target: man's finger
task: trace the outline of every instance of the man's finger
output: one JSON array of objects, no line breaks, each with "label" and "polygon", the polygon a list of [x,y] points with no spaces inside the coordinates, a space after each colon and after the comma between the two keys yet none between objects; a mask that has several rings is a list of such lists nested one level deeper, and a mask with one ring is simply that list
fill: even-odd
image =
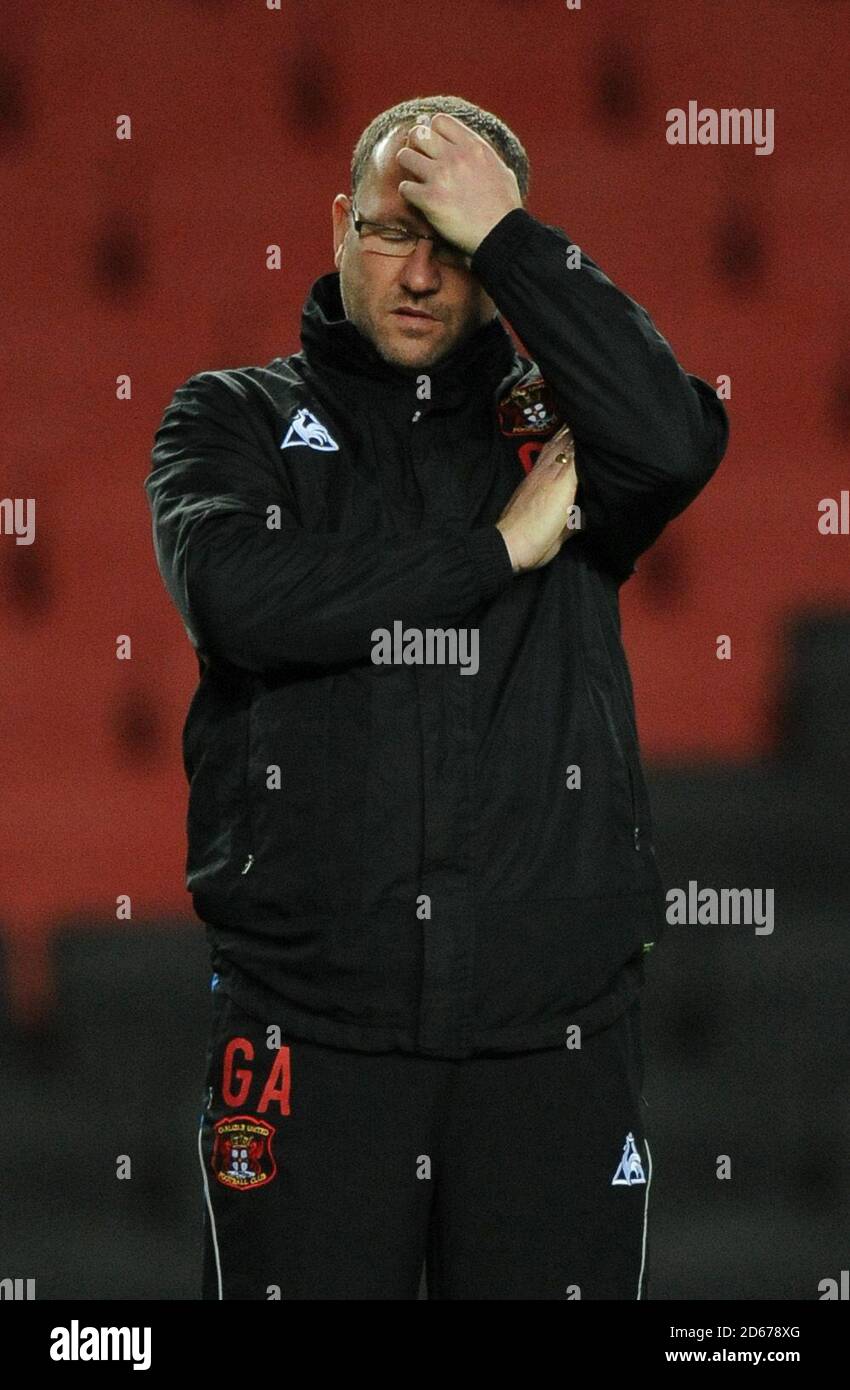
[{"label": "man's finger", "polygon": [[429,119],[429,123],[433,123],[433,120],[439,120],[440,125],[433,128],[435,134],[440,134],[451,143],[462,143],[466,140],[478,141],[488,144],[481,136],[456,117],[447,112],[437,112]]},{"label": "man's finger", "polygon": [[[405,169],[412,173],[425,175],[430,166],[431,158],[405,144],[396,153],[396,157]],[[401,159],[401,155],[408,155],[408,160]]]}]

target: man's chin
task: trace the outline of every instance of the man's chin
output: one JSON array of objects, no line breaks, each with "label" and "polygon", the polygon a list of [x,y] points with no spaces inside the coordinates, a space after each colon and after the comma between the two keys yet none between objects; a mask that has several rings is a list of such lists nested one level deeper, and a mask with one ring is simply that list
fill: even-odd
[{"label": "man's chin", "polygon": [[420,344],[412,343],[406,346],[399,347],[398,343],[384,341],[378,345],[379,354],[391,365],[400,369],[415,370],[423,370],[436,365],[451,351],[451,345],[442,344],[438,346],[424,343]]}]

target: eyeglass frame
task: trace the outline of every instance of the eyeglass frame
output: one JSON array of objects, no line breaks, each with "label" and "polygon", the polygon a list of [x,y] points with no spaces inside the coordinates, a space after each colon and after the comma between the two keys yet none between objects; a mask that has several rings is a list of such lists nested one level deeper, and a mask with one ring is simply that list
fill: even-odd
[{"label": "eyeglass frame", "polygon": [[352,197],[349,212],[359,241],[362,242],[360,228],[365,225],[381,230],[405,233],[406,238],[414,242],[409,251],[398,254],[392,252],[363,248],[371,254],[378,254],[397,259],[406,259],[415,252],[417,243],[422,240],[431,240],[434,244],[434,253],[438,258],[440,249],[445,248],[453,255],[460,258],[459,262],[441,262],[442,264],[455,265],[457,269],[464,266],[468,267],[469,257],[462,250],[438,235],[421,234],[399,225],[385,224],[357,216],[356,204]]}]

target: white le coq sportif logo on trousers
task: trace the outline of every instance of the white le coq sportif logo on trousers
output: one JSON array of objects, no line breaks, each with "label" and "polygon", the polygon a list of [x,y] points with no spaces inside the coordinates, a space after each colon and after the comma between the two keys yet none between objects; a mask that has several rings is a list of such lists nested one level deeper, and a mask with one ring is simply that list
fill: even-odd
[{"label": "white le coq sportif logo on trousers", "polygon": [[621,1159],[612,1181],[611,1185],[631,1185],[645,1184],[646,1179],[640,1154],[635,1144],[633,1132],[629,1132],[626,1138]]}]

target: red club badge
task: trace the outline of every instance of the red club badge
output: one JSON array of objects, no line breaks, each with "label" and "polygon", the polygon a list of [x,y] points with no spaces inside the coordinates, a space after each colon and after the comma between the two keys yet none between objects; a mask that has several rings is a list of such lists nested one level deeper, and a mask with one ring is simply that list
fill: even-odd
[{"label": "red club badge", "polygon": [[274,1126],[263,1120],[247,1115],[220,1118],[214,1125],[215,1137],[211,1161],[211,1167],[218,1181],[232,1189],[243,1191],[263,1186],[273,1179],[277,1171],[271,1145],[275,1130]]}]

